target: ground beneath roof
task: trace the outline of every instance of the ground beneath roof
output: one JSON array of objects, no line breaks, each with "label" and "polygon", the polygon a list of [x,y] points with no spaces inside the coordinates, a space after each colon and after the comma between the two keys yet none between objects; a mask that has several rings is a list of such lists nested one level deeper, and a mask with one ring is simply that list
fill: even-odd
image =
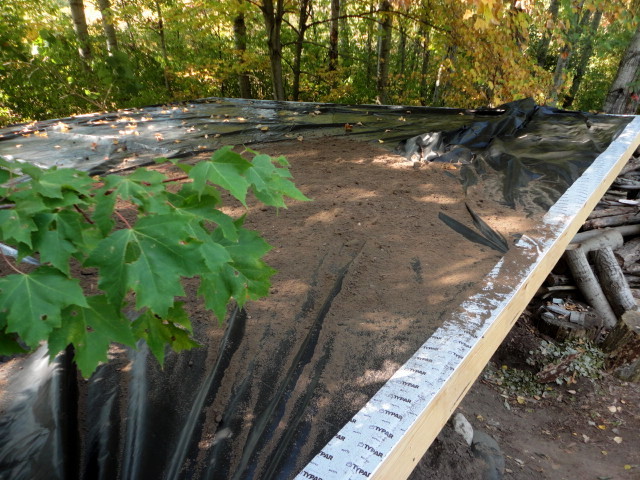
[{"label": "ground beneath roof", "polygon": [[[574,385],[549,385],[543,397],[537,399],[530,396],[520,397],[508,392],[481,376],[463,400],[457,411],[462,413],[476,430],[484,431],[496,440],[505,462],[504,479],[525,480],[640,480],[640,384],[623,382],[605,373],[601,379],[579,378]],[[411,480],[475,478],[501,478],[488,476],[487,463],[475,457],[471,449],[448,423],[413,473]],[[511,368],[526,369],[525,360],[529,351],[535,350],[542,339],[530,324],[527,315],[522,315],[495,355],[487,371],[497,368]]]}]

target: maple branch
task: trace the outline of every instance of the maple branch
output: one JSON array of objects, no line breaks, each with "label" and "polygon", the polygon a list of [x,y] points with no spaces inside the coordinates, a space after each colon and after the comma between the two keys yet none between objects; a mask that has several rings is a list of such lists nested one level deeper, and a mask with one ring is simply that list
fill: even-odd
[{"label": "maple branch", "polygon": [[190,178],[187,174],[183,176],[172,178],[168,178],[162,181],[162,183],[167,183],[176,182],[189,179]]},{"label": "maple branch", "polygon": [[0,205],[0,209],[10,209],[15,207],[15,204],[2,204],[4,205]]},{"label": "maple branch", "polygon": [[74,204],[73,206],[76,211],[80,213],[89,224],[94,225],[94,223],[91,219],[87,214],[87,213],[80,208],[77,204]]},{"label": "maple branch", "polygon": [[125,225],[128,229],[132,229],[132,227],[125,217],[123,217],[116,209],[114,212],[118,217]]},{"label": "maple branch", "polygon": [[14,271],[19,274],[20,274],[24,275],[25,273],[20,270],[10,262],[5,253],[0,248],[0,253],[2,256],[6,264]]}]

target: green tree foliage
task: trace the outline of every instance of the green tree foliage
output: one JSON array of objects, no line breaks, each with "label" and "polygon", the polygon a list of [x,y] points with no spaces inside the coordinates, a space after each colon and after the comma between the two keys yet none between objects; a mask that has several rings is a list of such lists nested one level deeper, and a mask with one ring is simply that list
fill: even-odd
[{"label": "green tree foliage", "polygon": [[[144,339],[159,362],[163,362],[166,345],[178,352],[196,346],[189,317],[179,299],[185,296],[184,280],[199,281],[198,294],[204,304],[220,321],[224,320],[230,299],[239,304],[267,295],[274,270],[261,260],[271,247],[256,233],[243,227],[244,217],[232,218],[221,211],[223,188],[245,206],[249,192],[266,205],[285,208],[284,198],[308,200],[292,183],[286,160],[256,153],[250,162],[229,148],[223,148],[206,161],[193,166],[177,163],[186,175],[170,179],[158,171],[142,168],[127,176],[109,175],[103,179],[90,177],[82,171],[54,168],[44,170],[29,164],[16,164],[0,158],[0,242],[16,248],[17,260],[1,252],[2,261],[13,273],[0,278],[0,355],[34,349],[47,340],[51,357],[73,344],[76,362],[84,376],[89,376],[100,362],[106,361],[111,341],[133,346],[140,339]],[[96,284],[88,283],[82,269],[94,269],[99,279]],[[19,262],[25,258],[38,265]]]},{"label": "green tree foliage", "polygon": [[[270,98],[367,103],[379,99],[394,104],[438,104],[454,107],[494,105],[531,95],[540,103],[555,102],[571,108],[600,109],[623,54],[637,28],[640,12],[639,0],[515,0],[504,2],[493,0],[364,0],[226,0],[121,0],[85,2],[92,58],[87,63],[81,59],[67,0],[43,0],[35,4],[27,0],[0,3],[0,125],[15,121],[58,117],[82,112],[161,103],[209,96]],[[377,48],[386,29],[380,26],[390,24],[389,52]],[[105,17],[113,28],[108,39]],[[376,77],[382,66],[386,82]]]}]

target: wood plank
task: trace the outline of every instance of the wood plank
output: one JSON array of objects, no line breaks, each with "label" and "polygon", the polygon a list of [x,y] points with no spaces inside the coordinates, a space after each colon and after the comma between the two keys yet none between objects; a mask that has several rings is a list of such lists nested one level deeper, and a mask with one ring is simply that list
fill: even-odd
[{"label": "wood plank", "polygon": [[487,277],[480,293],[464,302],[459,312],[451,316],[337,434],[298,475],[296,479],[357,479],[361,478],[400,479],[408,476],[453,412],[560,257],[569,243],[640,143],[640,117],[636,117],[621,134],[565,193],[544,217],[538,236],[534,238],[524,236],[498,263]]}]

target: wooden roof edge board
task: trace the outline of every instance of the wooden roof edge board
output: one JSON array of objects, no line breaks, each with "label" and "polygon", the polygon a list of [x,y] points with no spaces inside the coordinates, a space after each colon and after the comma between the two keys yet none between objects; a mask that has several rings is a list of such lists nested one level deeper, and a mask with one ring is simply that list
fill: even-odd
[{"label": "wooden roof edge board", "polygon": [[295,479],[398,479],[408,477],[463,398],[555,264],[569,243],[640,143],[640,117],[635,117],[618,137],[548,211],[536,238],[523,236],[497,264],[483,282],[481,291],[464,302],[460,309],[447,320],[381,388],[369,401],[299,473]]}]

